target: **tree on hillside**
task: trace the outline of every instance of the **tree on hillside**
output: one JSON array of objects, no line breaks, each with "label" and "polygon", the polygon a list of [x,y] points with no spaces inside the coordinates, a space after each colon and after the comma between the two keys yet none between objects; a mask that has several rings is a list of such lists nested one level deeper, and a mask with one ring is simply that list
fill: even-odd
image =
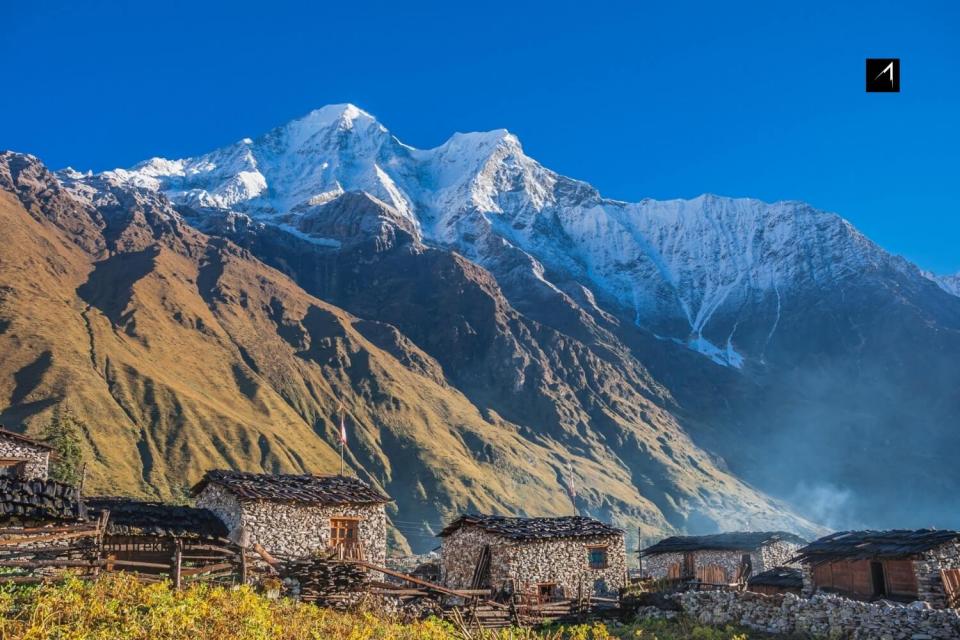
[{"label": "tree on hillside", "polygon": [[44,430],[44,439],[56,452],[55,460],[51,460],[49,475],[51,479],[76,486],[82,481],[83,456],[80,444],[87,426],[68,409],[57,409]]}]

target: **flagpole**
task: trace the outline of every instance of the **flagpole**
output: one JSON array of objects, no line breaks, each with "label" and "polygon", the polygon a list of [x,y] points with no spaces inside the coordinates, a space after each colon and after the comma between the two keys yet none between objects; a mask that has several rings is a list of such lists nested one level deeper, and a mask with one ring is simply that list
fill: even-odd
[{"label": "flagpole", "polygon": [[342,403],[339,408],[340,418],[339,440],[340,442],[340,476],[344,476],[344,449],[346,441],[346,433],[345,418]]}]

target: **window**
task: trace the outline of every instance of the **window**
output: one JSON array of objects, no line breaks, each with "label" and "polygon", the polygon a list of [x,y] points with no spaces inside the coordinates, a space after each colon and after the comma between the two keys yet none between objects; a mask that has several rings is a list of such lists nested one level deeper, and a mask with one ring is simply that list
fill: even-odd
[{"label": "window", "polygon": [[10,458],[8,459],[0,459],[0,476],[7,477],[26,478],[26,461],[19,459]]},{"label": "window", "polygon": [[557,600],[559,597],[559,591],[557,585],[554,583],[542,583],[537,585],[537,595],[541,603],[551,602]]},{"label": "window", "polygon": [[589,565],[591,569],[605,569],[608,565],[608,549],[605,547],[588,547],[588,555]]},{"label": "window", "polygon": [[330,546],[333,547],[343,546],[348,547],[357,545],[359,541],[358,529],[359,521],[355,519],[338,518],[340,519],[330,519],[331,527]]}]

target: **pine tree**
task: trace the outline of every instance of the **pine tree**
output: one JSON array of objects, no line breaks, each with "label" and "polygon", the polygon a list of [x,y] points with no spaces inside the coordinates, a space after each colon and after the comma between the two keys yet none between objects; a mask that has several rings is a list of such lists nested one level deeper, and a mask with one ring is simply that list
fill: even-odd
[{"label": "pine tree", "polygon": [[51,461],[49,475],[51,479],[75,486],[79,485],[82,479],[83,456],[80,444],[84,433],[88,427],[68,409],[57,409],[45,429],[44,436],[46,443],[53,447],[56,453],[55,459]]}]

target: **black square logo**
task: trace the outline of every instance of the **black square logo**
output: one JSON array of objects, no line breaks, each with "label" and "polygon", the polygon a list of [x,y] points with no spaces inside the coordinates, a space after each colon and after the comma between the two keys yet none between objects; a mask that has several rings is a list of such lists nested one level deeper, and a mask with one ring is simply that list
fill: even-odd
[{"label": "black square logo", "polygon": [[866,61],[866,92],[900,92],[900,60],[895,58],[886,58],[878,59],[868,58]]}]

